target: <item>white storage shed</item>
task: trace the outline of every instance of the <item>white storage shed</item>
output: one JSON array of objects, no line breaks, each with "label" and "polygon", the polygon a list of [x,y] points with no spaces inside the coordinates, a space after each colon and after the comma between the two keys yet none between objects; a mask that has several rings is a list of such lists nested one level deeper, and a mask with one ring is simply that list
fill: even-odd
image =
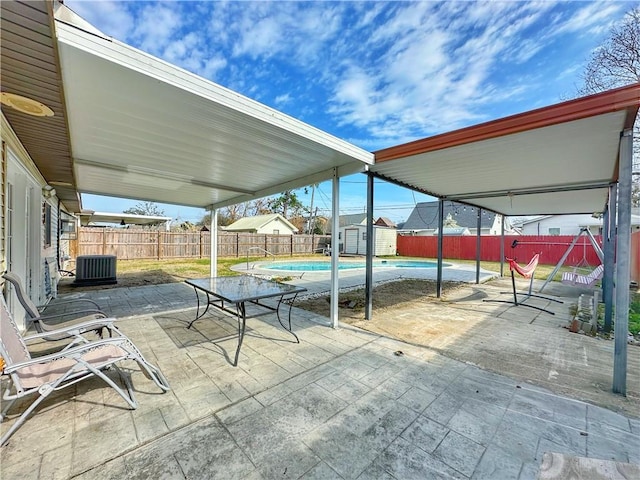
[{"label": "white storage shed", "polygon": [[[366,238],[367,226],[360,224],[340,227],[339,234],[341,248],[339,253],[359,255],[366,255]],[[374,225],[373,228],[374,233],[373,252],[374,256],[387,256],[396,254],[397,238],[397,230],[393,228]]]}]

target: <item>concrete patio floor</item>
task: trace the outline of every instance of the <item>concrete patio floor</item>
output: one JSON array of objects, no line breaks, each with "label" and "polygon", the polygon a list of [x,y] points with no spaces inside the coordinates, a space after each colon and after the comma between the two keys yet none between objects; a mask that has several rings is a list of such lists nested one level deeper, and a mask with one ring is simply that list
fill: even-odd
[{"label": "concrete patio floor", "polygon": [[[548,389],[519,379],[514,375],[500,375],[439,353],[436,349],[407,343],[353,327],[330,328],[326,318],[294,308],[294,330],[300,338],[299,345],[280,327],[274,314],[250,319],[237,368],[228,363],[236,347],[235,337],[215,344],[211,341],[235,330],[235,319],[216,311],[198,321],[190,331],[184,328],[195,315],[193,290],[182,283],[117,289],[73,294],[95,299],[112,315],[120,318],[119,327],[167,377],[173,390],[163,394],[132,364],[129,369],[139,403],[137,411],[128,410],[120,397],[95,379],[54,395],[23,425],[0,452],[0,475],[6,479],[99,478],[256,479],[287,478],[322,479],[418,479],[439,478],[536,479],[545,453],[633,463],[617,470],[619,477],[604,476],[592,478],[636,478],[640,471],[640,419],[557,394]],[[532,325],[529,309],[501,305],[496,309],[511,318],[514,325]],[[25,405],[15,405],[1,428],[4,432]],[[478,304],[466,304],[465,308],[472,311]]]}]

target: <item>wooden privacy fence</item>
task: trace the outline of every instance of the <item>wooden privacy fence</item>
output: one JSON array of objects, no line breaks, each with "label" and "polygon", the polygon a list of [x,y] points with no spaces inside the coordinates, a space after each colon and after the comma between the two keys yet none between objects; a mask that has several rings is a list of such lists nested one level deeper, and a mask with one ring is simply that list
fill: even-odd
[{"label": "wooden privacy fence", "polygon": [[[83,227],[79,229],[77,239],[72,247],[72,255],[115,255],[120,260],[133,259],[205,258],[210,257],[210,232],[166,232],[137,229],[100,229]],[[286,255],[309,254],[320,251],[326,245],[330,243],[330,237],[321,235],[283,235],[219,232],[218,237],[218,257],[260,256],[277,255]]]},{"label": "wooden privacy fence", "polygon": [[[527,263],[536,253],[540,253],[540,264],[556,265],[573,241],[574,236],[522,236],[504,236],[504,256],[515,259],[520,263]],[[437,258],[437,236],[398,236],[397,249],[399,255],[433,258]],[[458,259],[475,260],[477,236],[444,236],[443,241],[443,258],[450,259]],[[580,264],[585,262],[595,267],[601,263],[587,237],[582,235],[565,261],[565,265],[571,266]],[[492,261],[500,261],[500,236],[481,236],[481,260]],[[596,240],[601,244],[601,236],[596,236]],[[517,246],[512,247],[514,240],[518,240]]]}]

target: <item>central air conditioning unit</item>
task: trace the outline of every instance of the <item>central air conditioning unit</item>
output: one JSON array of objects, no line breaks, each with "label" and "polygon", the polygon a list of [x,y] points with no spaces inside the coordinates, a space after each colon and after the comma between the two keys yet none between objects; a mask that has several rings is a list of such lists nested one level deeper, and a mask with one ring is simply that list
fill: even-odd
[{"label": "central air conditioning unit", "polygon": [[116,274],[116,255],[83,255],[76,258],[76,268],[75,279],[73,283],[74,286],[101,285],[113,284],[117,283]]}]

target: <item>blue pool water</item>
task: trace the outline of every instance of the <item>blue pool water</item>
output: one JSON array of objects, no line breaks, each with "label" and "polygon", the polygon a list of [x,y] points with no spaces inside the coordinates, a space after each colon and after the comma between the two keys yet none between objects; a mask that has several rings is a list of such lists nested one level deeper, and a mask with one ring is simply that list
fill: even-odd
[{"label": "blue pool water", "polygon": [[[328,261],[319,261],[317,262],[281,262],[261,265],[261,268],[274,270],[295,271],[309,272],[310,271],[331,271],[331,263]],[[392,260],[386,261],[374,261],[373,267],[417,268],[437,268],[437,262],[407,260],[403,261],[399,260]],[[366,268],[365,261],[360,262],[339,262],[339,270]]]}]

